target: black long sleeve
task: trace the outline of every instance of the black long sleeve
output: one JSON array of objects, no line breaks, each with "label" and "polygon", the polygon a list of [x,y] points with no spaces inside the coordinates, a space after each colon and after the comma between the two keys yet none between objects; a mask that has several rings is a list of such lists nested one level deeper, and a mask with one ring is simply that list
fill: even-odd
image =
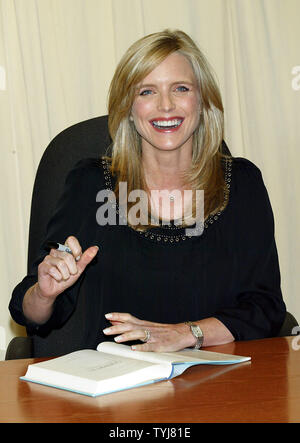
[{"label": "black long sleeve", "polygon": [[237,166],[231,190],[232,199],[231,204],[235,211],[234,222],[232,228],[235,233],[234,237],[237,263],[237,270],[234,287],[236,297],[233,306],[224,307],[216,316],[229,328],[237,340],[250,339],[272,336],[276,335],[284,319],[283,315],[284,311],[280,286],[280,276],[277,252],[274,235],[274,224],[273,215],[267,192],[262,179],[261,173],[258,168],[248,161],[240,158],[235,160]]},{"label": "black long sleeve", "polygon": [[[46,325],[31,330],[34,334],[46,336],[69,322],[73,324],[68,337],[68,343],[62,344],[64,352],[85,347],[94,348],[98,342],[108,338],[102,334],[102,330],[107,324],[103,314],[114,311],[129,312],[138,317],[151,321],[174,323],[214,316],[224,323],[238,341],[273,336],[277,334],[283,322],[286,311],[280,288],[280,274],[274,234],[274,220],[267,192],[259,169],[246,159],[235,158],[230,161],[230,167],[227,172],[226,181],[230,189],[229,202],[224,211],[208,220],[203,235],[187,238],[184,229],[156,228],[147,233],[140,233],[127,226],[98,226],[95,215],[100,204],[96,202],[97,191],[108,186],[112,179],[107,178],[107,170],[101,161],[87,160],[82,162],[69,174],[63,195],[59,202],[57,210],[49,224],[46,240],[50,239],[62,242],[70,235],[76,235],[84,249],[95,244],[100,247],[97,257],[86,270],[82,279],[58,298],[53,316]],[[41,244],[41,253],[30,273],[14,290],[10,304],[10,313],[16,321],[31,328],[22,313],[22,300],[27,289],[37,281],[37,266],[45,254]],[[79,293],[83,293],[82,301],[78,304]]]},{"label": "black long sleeve", "polygon": [[93,159],[81,160],[67,177],[63,193],[58,202],[56,210],[49,222],[47,228],[47,234],[45,240],[42,244],[38,256],[32,265],[28,275],[15,287],[9,307],[12,315],[16,322],[27,327],[29,334],[36,332],[44,334],[49,330],[58,326],[64,323],[74,309],[76,296],[72,296],[80,284],[79,280],[75,287],[71,288],[56,300],[53,317],[44,325],[39,326],[28,321],[23,314],[22,305],[24,296],[28,289],[37,282],[37,278],[38,266],[48,253],[45,247],[48,241],[56,241],[64,244],[66,239],[71,235],[78,237],[81,231],[86,225],[90,213],[94,214],[96,208],[95,193],[95,189],[102,189],[104,185],[103,177],[99,176],[99,169],[100,161]]}]

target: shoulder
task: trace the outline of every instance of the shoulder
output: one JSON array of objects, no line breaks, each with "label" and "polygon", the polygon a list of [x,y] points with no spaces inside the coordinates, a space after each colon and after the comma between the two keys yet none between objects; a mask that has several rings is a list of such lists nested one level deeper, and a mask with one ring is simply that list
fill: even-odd
[{"label": "shoulder", "polygon": [[99,171],[97,172],[101,171],[102,168],[101,167],[102,158],[100,157],[98,158],[85,158],[81,160],[76,163],[73,169],[73,171],[95,171],[93,172]]},{"label": "shoulder", "polygon": [[234,191],[252,192],[260,189],[262,190],[265,188],[261,171],[254,163],[249,160],[245,158],[239,157],[232,157],[231,161],[232,165],[232,187]]},{"label": "shoulder", "polygon": [[66,184],[73,185],[78,183],[82,185],[87,184],[92,184],[90,185],[96,184],[98,185],[102,183],[104,179],[104,171],[101,158],[85,158],[76,163],[69,173],[66,180]]},{"label": "shoulder", "polygon": [[95,201],[95,196],[98,192],[106,187],[106,184],[103,165],[102,164],[101,158],[87,158],[79,161],[75,165],[69,172],[66,177],[61,199],[63,203],[71,201],[78,206],[85,206],[94,205]]},{"label": "shoulder", "polygon": [[267,190],[260,169],[253,163],[247,159],[238,157],[239,158],[232,158],[232,169],[231,196],[233,205],[242,218],[246,218],[252,220],[254,215],[257,221],[264,219],[273,224],[273,214]]},{"label": "shoulder", "polygon": [[242,157],[232,157],[232,165],[235,175],[254,177],[261,177],[261,172],[260,170],[254,163],[247,159]]}]

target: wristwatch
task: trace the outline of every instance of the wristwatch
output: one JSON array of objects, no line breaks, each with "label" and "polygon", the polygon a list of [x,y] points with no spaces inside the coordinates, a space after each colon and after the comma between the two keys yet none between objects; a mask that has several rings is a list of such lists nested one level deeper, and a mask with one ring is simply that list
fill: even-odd
[{"label": "wristwatch", "polygon": [[196,343],[194,347],[196,349],[200,349],[203,343],[204,337],[203,333],[200,327],[197,325],[193,323],[188,321],[189,322],[185,322],[186,324],[190,326],[190,328],[191,332],[196,339],[197,339]]}]

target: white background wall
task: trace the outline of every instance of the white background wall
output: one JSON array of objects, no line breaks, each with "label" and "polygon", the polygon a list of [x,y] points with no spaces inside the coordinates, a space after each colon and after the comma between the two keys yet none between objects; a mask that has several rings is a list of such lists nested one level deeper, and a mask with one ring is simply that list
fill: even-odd
[{"label": "white background wall", "polygon": [[261,169],[268,189],[276,220],[276,237],[281,267],[283,293],[288,309],[300,319],[300,300],[298,296],[300,281],[298,267],[300,254],[299,239],[300,214],[299,201],[300,79],[300,28],[299,24],[300,0],[0,0],[0,197],[1,212],[0,225],[0,280],[1,284],[0,313],[0,348],[4,348],[11,337],[23,332],[10,318],[7,308],[12,290],[25,274],[31,194],[36,170],[43,152],[50,140],[65,127],[82,120],[105,114],[108,87],[118,60],[131,43],[146,34],[168,28],[179,28],[189,33],[197,42],[210,61],[217,75],[224,100],[226,124],[226,140],[234,156],[246,156]]}]

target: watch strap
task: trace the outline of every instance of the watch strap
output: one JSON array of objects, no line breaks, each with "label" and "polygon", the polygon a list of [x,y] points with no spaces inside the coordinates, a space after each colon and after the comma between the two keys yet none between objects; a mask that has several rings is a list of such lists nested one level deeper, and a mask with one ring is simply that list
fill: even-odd
[{"label": "watch strap", "polygon": [[197,340],[195,345],[194,348],[195,349],[200,349],[203,343],[204,339],[203,331],[201,330],[200,326],[192,322],[188,321],[184,323],[187,324],[190,328],[190,330],[193,335],[196,339]]}]

